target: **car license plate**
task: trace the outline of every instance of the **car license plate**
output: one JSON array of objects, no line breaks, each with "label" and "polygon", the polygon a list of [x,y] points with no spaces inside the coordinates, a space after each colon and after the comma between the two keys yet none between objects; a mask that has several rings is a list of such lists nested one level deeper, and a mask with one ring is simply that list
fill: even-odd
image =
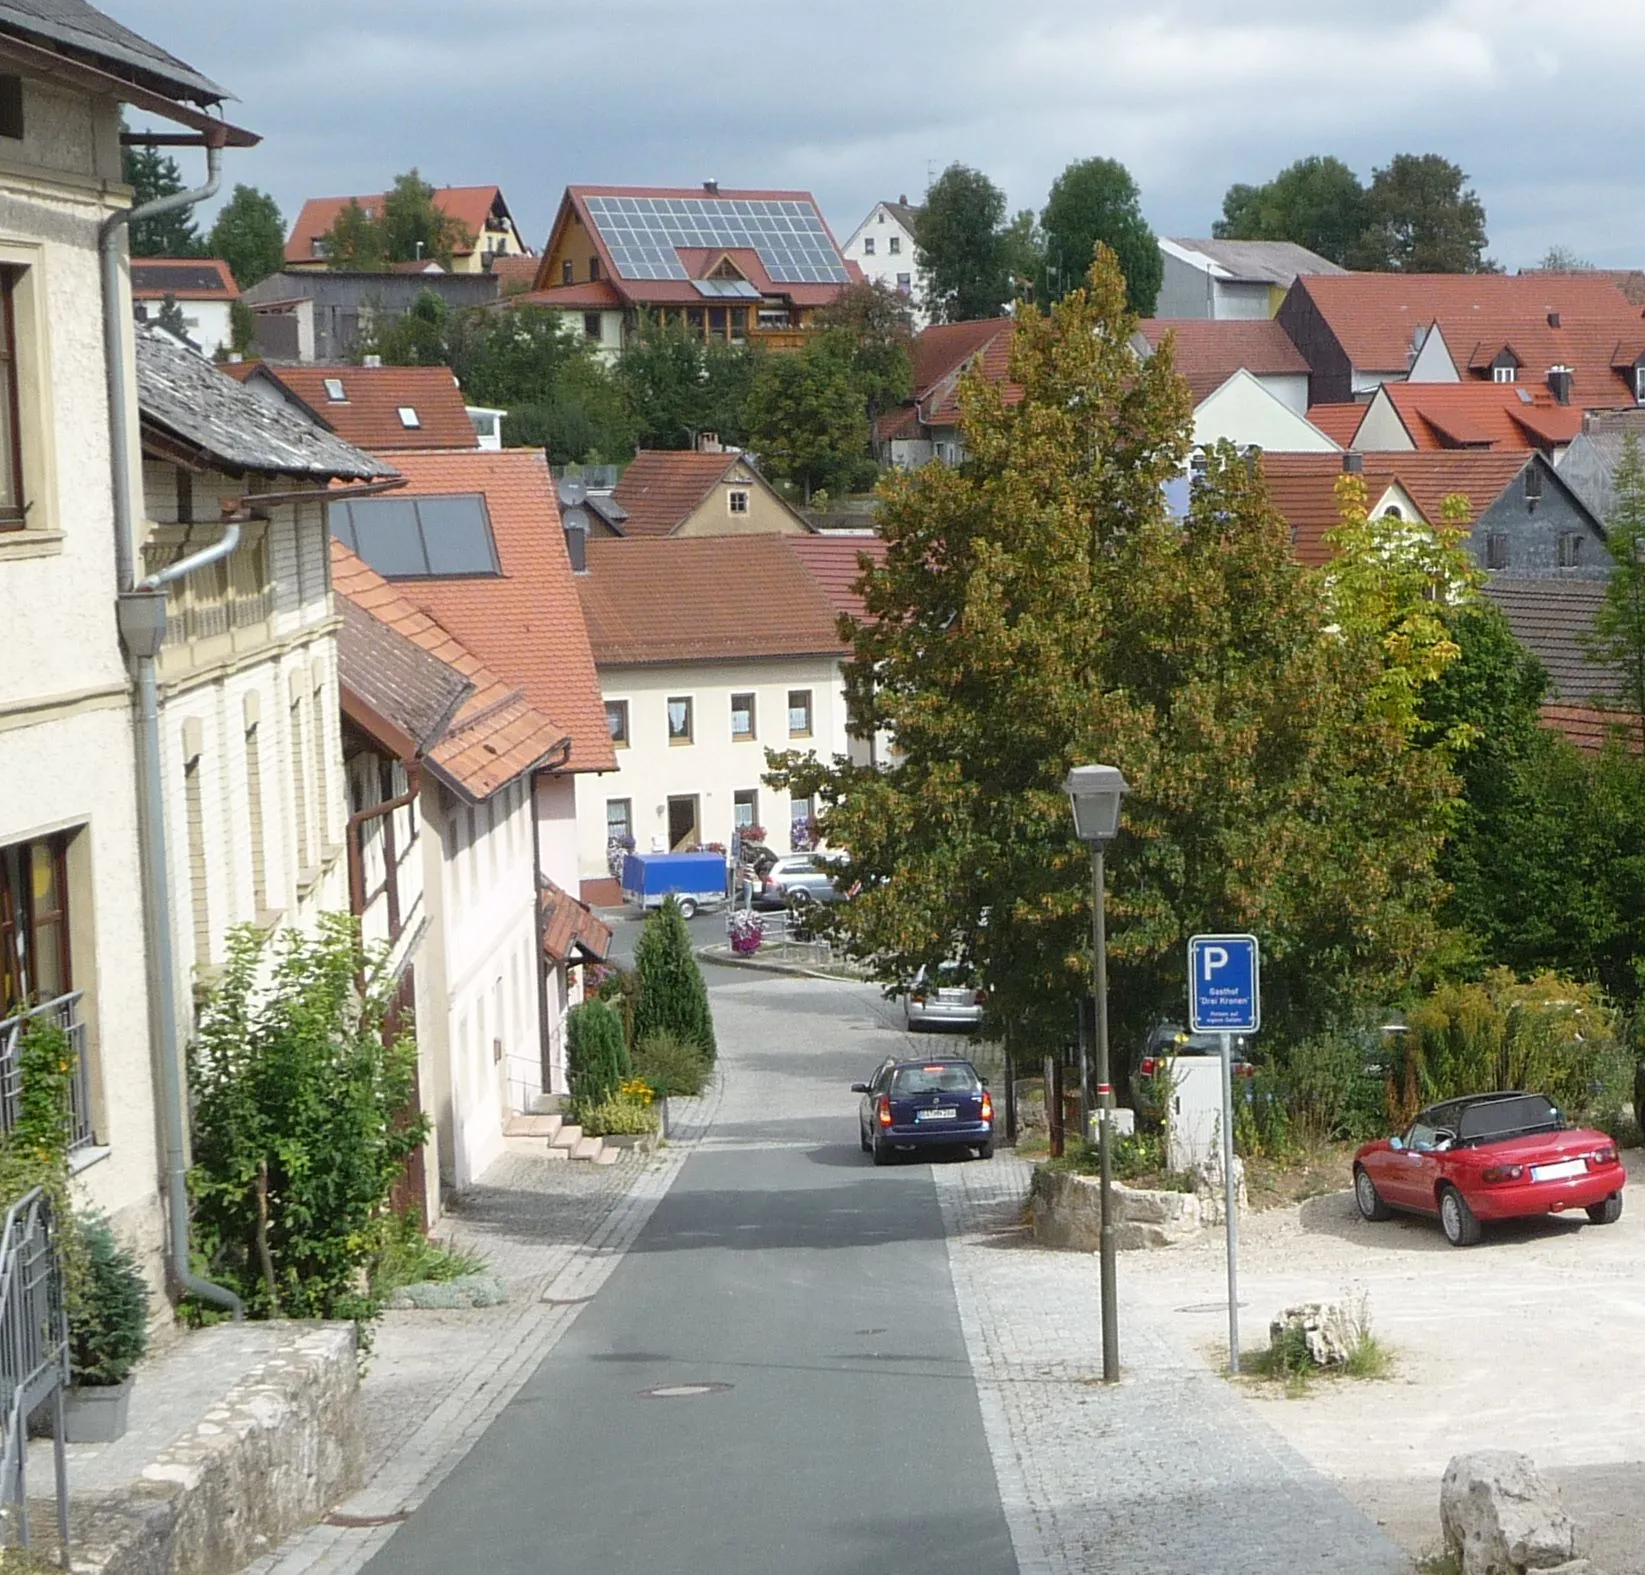
[{"label": "car license plate", "polygon": [[1581,1158],[1567,1161],[1531,1167],[1532,1180],[1538,1182],[1564,1179],[1585,1174],[1587,1169],[1586,1161]]},{"label": "car license plate", "polygon": [[952,1120],[957,1118],[957,1112],[953,1107],[924,1109],[916,1112],[916,1121],[945,1120]]}]

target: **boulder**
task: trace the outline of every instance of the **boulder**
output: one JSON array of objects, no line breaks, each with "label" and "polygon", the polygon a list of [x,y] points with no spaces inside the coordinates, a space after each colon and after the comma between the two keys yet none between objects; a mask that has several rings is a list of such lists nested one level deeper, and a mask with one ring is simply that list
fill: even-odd
[{"label": "boulder", "polygon": [[1548,1572],[1577,1562],[1575,1524],[1564,1509],[1557,1489],[1545,1482],[1528,1456],[1511,1451],[1487,1450],[1452,1457],[1443,1477],[1440,1499],[1442,1529],[1447,1549],[1459,1559],[1464,1575],[1522,1575],[1528,1571]]},{"label": "boulder", "polygon": [[[1220,1150],[1198,1163],[1190,1173],[1194,1195],[1199,1199],[1201,1223],[1209,1227],[1224,1224],[1224,1190]],[[1240,1214],[1248,1213],[1249,1208],[1244,1162],[1237,1154],[1233,1160],[1235,1205]]]},{"label": "boulder", "polygon": [[1320,1303],[1308,1303],[1287,1308],[1270,1323],[1270,1349],[1278,1349],[1300,1329],[1310,1361],[1319,1369],[1345,1365],[1350,1355],[1344,1336],[1346,1322],[1340,1309]]},{"label": "boulder", "polygon": [[[1037,1167],[1033,1183],[1032,1224],[1035,1241],[1044,1246],[1090,1252],[1100,1250],[1100,1184],[1097,1178]],[[1123,1251],[1170,1246],[1193,1238],[1201,1228],[1200,1201],[1191,1193],[1138,1189],[1115,1183],[1111,1195],[1116,1250]]]}]

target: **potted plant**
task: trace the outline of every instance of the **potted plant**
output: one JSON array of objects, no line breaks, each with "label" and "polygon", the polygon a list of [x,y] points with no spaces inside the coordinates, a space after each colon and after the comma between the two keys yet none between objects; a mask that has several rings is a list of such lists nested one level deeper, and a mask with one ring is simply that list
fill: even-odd
[{"label": "potted plant", "polygon": [[759,918],[747,910],[737,910],[728,921],[729,940],[733,952],[739,955],[751,955],[758,951],[762,940],[762,927]]},{"label": "potted plant", "polygon": [[71,1299],[69,1322],[71,1386],[65,1397],[65,1430],[69,1443],[110,1442],[125,1433],[133,1371],[147,1347],[149,1289],[132,1255],[118,1243],[107,1221],[98,1216],[77,1220],[84,1262],[82,1287]]}]

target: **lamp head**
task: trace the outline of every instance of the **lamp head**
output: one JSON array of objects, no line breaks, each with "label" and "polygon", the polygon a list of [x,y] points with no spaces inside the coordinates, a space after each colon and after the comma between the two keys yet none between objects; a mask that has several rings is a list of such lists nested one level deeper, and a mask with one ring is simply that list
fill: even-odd
[{"label": "lamp head", "polygon": [[1118,830],[1121,800],[1129,787],[1119,768],[1107,765],[1082,765],[1072,768],[1062,787],[1071,803],[1077,835],[1082,842],[1099,847],[1112,840]]}]

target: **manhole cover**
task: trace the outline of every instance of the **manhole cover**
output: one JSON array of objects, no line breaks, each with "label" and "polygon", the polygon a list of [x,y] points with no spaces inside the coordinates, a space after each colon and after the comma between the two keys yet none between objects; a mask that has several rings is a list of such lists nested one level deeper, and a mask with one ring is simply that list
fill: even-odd
[{"label": "manhole cover", "polygon": [[639,1392],[642,1398],[670,1399],[677,1398],[695,1398],[729,1391],[732,1387],[730,1383],[716,1382],[703,1382],[662,1385],[649,1388]]},{"label": "manhole cover", "polygon": [[[1181,1314],[1201,1314],[1226,1313],[1228,1305],[1226,1301],[1217,1301],[1186,1305],[1178,1307],[1173,1310]],[[1250,1304],[1242,1302],[1237,1305],[1242,1309],[1247,1308]]]},{"label": "manhole cover", "polygon": [[854,1333],[859,1336],[870,1336],[880,1334],[886,1332],[884,1328],[876,1327],[857,1329]]}]

